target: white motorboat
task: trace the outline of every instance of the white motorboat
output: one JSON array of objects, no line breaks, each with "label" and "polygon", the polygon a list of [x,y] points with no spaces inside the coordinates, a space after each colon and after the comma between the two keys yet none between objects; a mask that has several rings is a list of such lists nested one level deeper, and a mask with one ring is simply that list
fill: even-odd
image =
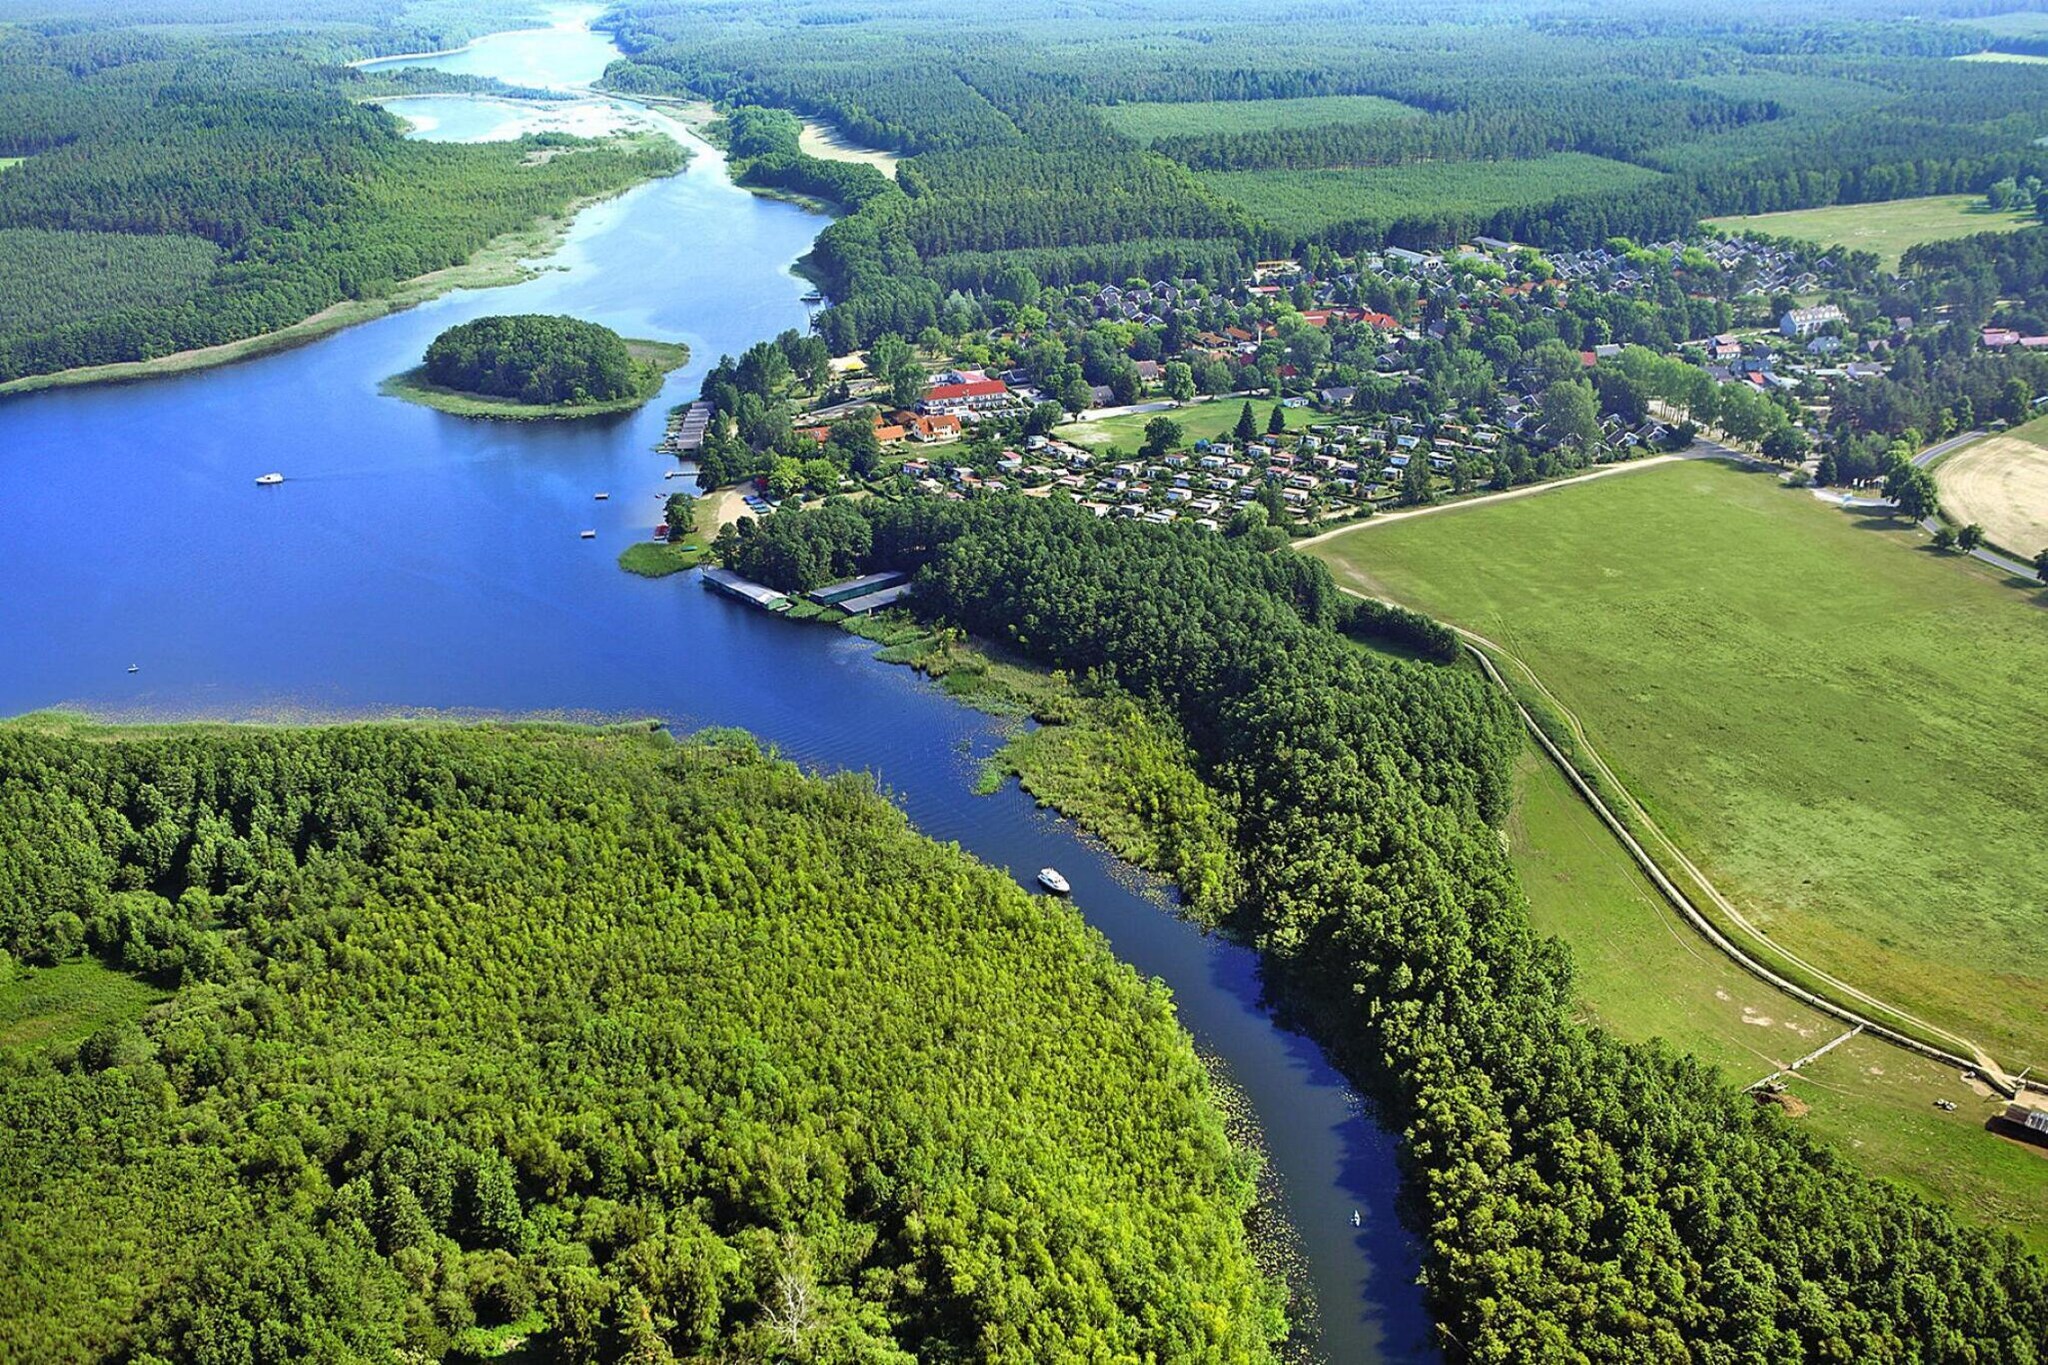
[{"label": "white motorboat", "polygon": [[268,487],[282,484],[285,480],[283,474],[276,472],[271,472],[257,477],[255,481],[257,485]]},{"label": "white motorboat", "polygon": [[1037,875],[1038,882],[1048,891],[1057,895],[1067,895],[1071,889],[1069,882],[1055,869],[1048,867],[1040,870]]},{"label": "white motorboat", "polygon": [[580,532],[580,539],[595,539],[597,532],[593,529],[587,529]]}]

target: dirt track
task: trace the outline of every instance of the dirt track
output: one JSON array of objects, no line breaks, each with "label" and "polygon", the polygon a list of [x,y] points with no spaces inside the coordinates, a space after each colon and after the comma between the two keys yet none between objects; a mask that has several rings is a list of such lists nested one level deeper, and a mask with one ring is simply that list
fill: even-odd
[{"label": "dirt track", "polygon": [[2004,435],[1991,437],[1950,456],[1934,468],[1944,513],[1957,524],[1980,523],[1993,544],[2028,561],[2048,544],[2048,450],[2018,437]]}]

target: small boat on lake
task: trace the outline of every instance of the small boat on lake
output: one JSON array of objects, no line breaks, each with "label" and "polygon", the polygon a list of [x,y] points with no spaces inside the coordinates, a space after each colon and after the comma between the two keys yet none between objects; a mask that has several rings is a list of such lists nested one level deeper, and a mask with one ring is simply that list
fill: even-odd
[{"label": "small boat on lake", "polygon": [[1068,895],[1071,889],[1070,884],[1055,868],[1047,867],[1040,870],[1037,875],[1038,882],[1047,890],[1056,895]]},{"label": "small boat on lake", "polygon": [[139,664],[132,664],[127,667],[127,672],[131,674],[137,673],[139,670]]},{"label": "small boat on lake", "polygon": [[587,529],[580,532],[580,539],[595,539],[597,532],[593,529]]},{"label": "small boat on lake", "polygon": [[280,485],[285,481],[284,476],[277,472],[271,472],[257,477],[255,481],[257,485],[266,487]]},{"label": "small boat on lake", "polygon": [[1362,1224],[1360,1212],[1354,1209],[1351,1218],[1351,1223],[1354,1228],[1362,1226]]},{"label": "small boat on lake", "polygon": [[609,493],[600,491],[594,495],[594,500],[601,501],[605,501],[609,499]]}]

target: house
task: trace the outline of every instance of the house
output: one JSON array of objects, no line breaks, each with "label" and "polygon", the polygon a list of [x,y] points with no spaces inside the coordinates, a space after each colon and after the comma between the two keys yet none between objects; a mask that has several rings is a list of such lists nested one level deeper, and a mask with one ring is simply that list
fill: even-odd
[{"label": "house", "polygon": [[1000,379],[978,378],[935,383],[929,387],[919,405],[922,412],[931,415],[980,411],[1005,405],[1009,397],[1009,386]]},{"label": "house", "polygon": [[1707,344],[1706,352],[1709,359],[1713,361],[1728,361],[1739,357],[1741,353],[1741,343],[1731,334],[1721,334],[1711,337]]},{"label": "house", "polygon": [[1987,327],[1982,330],[1981,337],[1982,344],[1987,348],[2000,349],[2018,345],[2021,339],[2019,332],[2009,328],[1995,327]]},{"label": "house", "polygon": [[951,414],[912,417],[909,433],[912,439],[922,442],[938,443],[959,440],[962,434],[962,425],[959,417]]},{"label": "house", "polygon": [[1828,326],[1846,322],[1846,316],[1838,306],[1825,304],[1812,307],[1791,309],[1782,315],[1779,325],[1781,335],[1797,338],[1806,337]]},{"label": "house", "polygon": [[1353,387],[1339,386],[1322,389],[1318,395],[1321,402],[1327,407],[1338,408],[1350,405],[1354,401],[1357,390]]}]

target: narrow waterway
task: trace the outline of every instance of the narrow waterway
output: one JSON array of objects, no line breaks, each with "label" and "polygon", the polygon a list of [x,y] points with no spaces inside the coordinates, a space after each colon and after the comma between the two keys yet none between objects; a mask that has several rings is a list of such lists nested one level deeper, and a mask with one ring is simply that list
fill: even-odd
[{"label": "narrow waterway", "polygon": [[[816,216],[733,188],[716,151],[696,142],[689,171],[587,211],[545,271],[523,285],[457,294],[302,348],[190,376],[0,400],[0,715],[69,705],[116,717],[280,719],[403,712],[665,718],[678,728],[740,726],[809,766],[871,770],[923,830],[1021,876],[1055,864],[1073,881],[1075,903],[1129,964],[1171,986],[1184,1024],[1250,1095],[1320,1307],[1325,1354],[1336,1363],[1427,1359],[1429,1326],[1415,1286],[1418,1251],[1394,1218],[1394,1149],[1314,1044],[1278,1026],[1263,1002],[1255,955],[1190,927],[1159,908],[1157,890],[1016,791],[970,797],[977,764],[1001,742],[1001,729],[840,632],[773,619],[707,594],[690,575],[649,582],[620,572],[614,556],[655,524],[671,461],[652,453],[669,405],[691,395],[716,357],[806,323],[805,284],[789,271],[823,224]],[[476,423],[378,395],[378,381],[413,364],[439,330],[478,315],[511,311],[575,313],[631,335],[685,340],[694,353],[659,401],[631,417],[557,425]],[[563,26],[488,39],[432,64],[570,92],[594,79],[615,51],[566,12]],[[468,117],[477,101],[411,102],[416,136],[507,137],[521,110]],[[252,480],[273,468],[289,481],[266,490]]]}]

